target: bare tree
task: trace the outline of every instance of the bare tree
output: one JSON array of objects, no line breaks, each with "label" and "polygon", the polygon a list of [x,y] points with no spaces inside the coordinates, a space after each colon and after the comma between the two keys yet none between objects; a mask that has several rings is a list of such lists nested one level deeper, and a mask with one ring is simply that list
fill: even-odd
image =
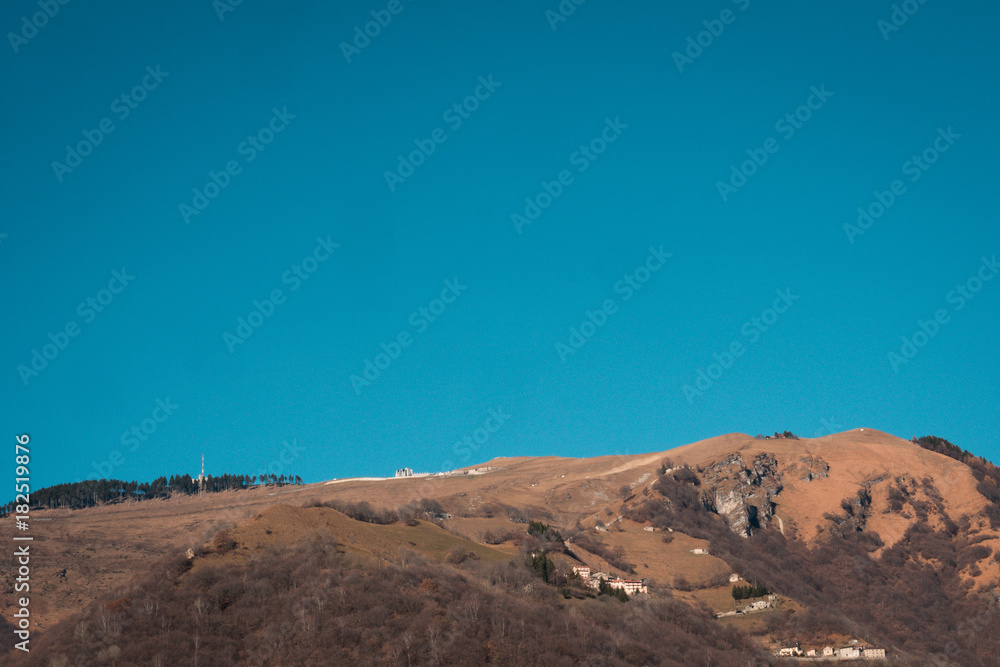
[{"label": "bare tree", "polygon": [[97,616],[98,627],[101,635],[101,639],[110,643],[121,634],[121,625],[118,621],[115,614],[109,612],[105,607],[99,609]]},{"label": "bare tree", "polygon": [[434,663],[440,663],[442,660],[442,642],[443,628],[437,620],[426,627],[431,658]]},{"label": "bare tree", "polygon": [[480,615],[484,607],[484,599],[478,594],[474,594],[469,597],[465,603],[465,608],[469,617],[473,623],[477,623],[480,619]]}]

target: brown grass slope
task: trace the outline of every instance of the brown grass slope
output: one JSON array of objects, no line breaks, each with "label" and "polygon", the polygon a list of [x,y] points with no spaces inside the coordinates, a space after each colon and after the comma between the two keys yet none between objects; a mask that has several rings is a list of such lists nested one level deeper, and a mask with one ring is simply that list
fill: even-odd
[{"label": "brown grass slope", "polygon": [[[209,552],[197,559],[197,564],[203,566],[220,564],[226,562],[243,563],[264,550],[298,542],[317,534],[330,534],[345,552],[364,556],[376,561],[399,561],[401,550],[408,550],[435,560],[444,560],[452,549],[460,548],[487,562],[506,562],[515,554],[510,550],[476,543],[453,534],[432,523],[420,520],[414,527],[399,523],[380,525],[354,520],[338,511],[327,507],[296,507],[280,504],[268,508],[224,533],[222,539],[230,540],[231,544],[220,553]],[[217,535],[213,542],[221,541]]]}]

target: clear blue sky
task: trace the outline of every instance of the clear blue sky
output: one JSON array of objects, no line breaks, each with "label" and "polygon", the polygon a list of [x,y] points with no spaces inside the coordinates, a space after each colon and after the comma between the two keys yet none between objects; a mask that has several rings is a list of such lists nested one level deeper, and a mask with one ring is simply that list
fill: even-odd
[{"label": "clear blue sky", "polygon": [[[49,19],[33,1],[17,0],[0,11],[4,33],[0,269],[3,299],[0,433],[31,435],[35,486],[78,480],[102,471],[127,480],[195,470],[204,452],[209,473],[263,471],[275,460],[307,481],[467,465],[501,455],[583,456],[662,450],[726,432],[793,431],[804,436],[867,425],[905,437],[933,433],[1000,460],[997,333],[1000,285],[988,260],[1000,254],[997,219],[998,7],[928,2],[894,28],[891,2],[806,7],[752,0],[659,4],[590,0],[560,21],[551,2],[476,3],[445,9],[426,2],[245,3],[220,14],[221,3],[68,3]],[[374,12],[386,25],[347,50]],[[880,213],[876,191],[888,208],[856,230],[859,206]],[[394,360],[377,355],[401,335],[407,343]],[[934,334],[903,350],[922,322]],[[366,359],[386,367],[365,385]],[[260,324],[244,341],[238,317]]]}]

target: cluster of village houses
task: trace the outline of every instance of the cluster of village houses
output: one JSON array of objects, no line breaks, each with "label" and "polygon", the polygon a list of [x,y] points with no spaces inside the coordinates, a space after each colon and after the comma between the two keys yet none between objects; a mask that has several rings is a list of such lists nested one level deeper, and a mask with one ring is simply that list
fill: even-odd
[{"label": "cluster of village houses", "polygon": [[[803,650],[799,645],[777,649],[777,655],[781,657],[820,657],[837,660],[862,659],[886,659],[886,649],[860,645],[856,641],[853,645],[837,648],[827,646],[821,650],[815,649]],[[636,593],[648,593],[647,580],[625,579],[611,576],[603,572],[592,572],[589,566],[574,566],[573,571],[586,585],[596,590],[602,580],[613,590],[621,589],[630,596]],[[765,599],[753,601],[740,610],[720,613],[719,617],[745,613],[751,613],[773,608],[776,596],[772,594]],[[737,582],[742,579],[735,573],[730,576],[730,582]]]},{"label": "cluster of village houses", "polygon": [[[762,611],[774,607],[777,596],[773,594],[768,594],[767,599],[757,600],[746,605],[741,609],[733,610],[715,614],[719,618]],[[743,580],[741,576],[733,572],[729,577],[729,583],[737,583]],[[707,553],[707,551],[700,549],[693,549],[691,553]]]},{"label": "cluster of village houses", "polygon": [[590,567],[586,566],[574,566],[573,571],[586,585],[594,589],[598,589],[602,580],[613,590],[624,590],[626,594],[630,596],[636,593],[641,593],[648,594],[648,586],[646,580],[624,579],[616,577],[611,577],[607,574],[603,572],[598,572],[592,573]]},{"label": "cluster of village houses", "polygon": [[716,614],[717,618],[753,613],[763,611],[774,607],[774,603],[776,595],[768,595],[768,600],[757,600],[747,605],[741,609],[722,612]]},{"label": "cluster of village houses", "polygon": [[[830,646],[820,649],[803,649],[798,645],[777,649],[777,655],[781,657],[791,657],[824,658],[836,660],[867,659],[886,659],[886,649],[860,645],[857,640],[852,640],[851,645],[837,648]],[[717,617],[722,617],[759,612],[774,607],[777,597],[773,594],[768,594],[766,599],[755,600],[738,610],[719,613]],[[743,580],[738,574],[734,573],[729,576],[730,583],[736,583]]]},{"label": "cluster of village houses", "polygon": [[838,648],[827,646],[820,651],[816,649],[810,649],[804,652],[799,646],[780,648],[776,655],[783,657],[820,657],[843,660],[856,659],[886,659],[886,649],[857,645]]}]

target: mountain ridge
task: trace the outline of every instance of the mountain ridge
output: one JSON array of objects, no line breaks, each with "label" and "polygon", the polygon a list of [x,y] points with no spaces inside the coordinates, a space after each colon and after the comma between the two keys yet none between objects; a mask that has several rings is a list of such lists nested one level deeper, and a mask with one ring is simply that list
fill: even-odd
[{"label": "mountain ridge", "polygon": [[[498,458],[445,474],[401,478],[345,479],[286,488],[269,487],[79,509],[31,510],[46,555],[34,571],[35,619],[41,630],[67,622],[113,591],[123,592],[164,554],[187,552],[199,580],[217,569],[253,567],[255,559],[326,535],[338,544],[336,551],[368,567],[429,561],[460,565],[469,559],[485,564],[524,558],[528,550],[550,550],[553,566],[563,577],[580,563],[616,575],[649,579],[656,596],[666,596],[717,612],[727,609],[732,576],[765,583],[783,595],[783,617],[773,635],[753,619],[732,621],[745,631],[764,635],[765,645],[804,631],[787,625],[789,608],[804,613],[825,601],[818,572],[844,579],[826,552],[868,560],[887,580],[942,577],[938,586],[954,607],[973,609],[1000,594],[1000,543],[995,510],[970,464],[875,429],[859,428],[819,438],[757,437],[734,432],[660,452],[578,458],[547,456]],[[524,531],[529,521],[543,521],[566,536],[541,544]],[[866,635],[902,649],[906,641],[866,616]],[[847,636],[847,616],[823,625]],[[805,568],[800,579],[774,579],[775,572],[792,571]],[[0,520],[0,534],[13,532],[11,518]],[[0,609],[9,620],[11,607]],[[943,607],[939,599],[927,609]]]}]

